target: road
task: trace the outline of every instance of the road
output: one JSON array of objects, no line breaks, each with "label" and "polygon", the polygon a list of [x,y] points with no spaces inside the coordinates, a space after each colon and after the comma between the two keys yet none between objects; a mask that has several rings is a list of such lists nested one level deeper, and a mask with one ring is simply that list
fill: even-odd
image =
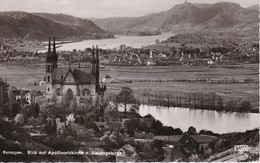
[{"label": "road", "polygon": [[164,157],[165,155],[165,158],[161,161],[164,162],[171,162],[172,161],[171,158],[171,151],[172,149],[168,147],[163,147],[163,149],[165,153]]},{"label": "road", "polygon": [[221,158],[213,161],[214,162],[219,162],[232,161],[232,162],[235,161],[235,162],[240,160],[237,159],[241,156],[246,155],[243,153],[233,153],[235,154],[231,154],[227,156]]}]

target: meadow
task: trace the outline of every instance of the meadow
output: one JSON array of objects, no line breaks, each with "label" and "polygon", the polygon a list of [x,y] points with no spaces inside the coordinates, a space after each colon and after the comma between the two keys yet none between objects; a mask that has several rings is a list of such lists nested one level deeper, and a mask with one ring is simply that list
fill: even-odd
[{"label": "meadow", "polygon": [[[179,94],[179,95],[187,93],[215,93],[220,96],[226,101],[231,99],[238,100],[249,100],[254,109],[258,110],[259,102],[259,91],[258,64],[247,64],[245,65],[241,65],[227,66],[210,68],[207,66],[192,67],[186,66],[178,66],[156,67],[110,67],[111,71],[105,71],[101,72],[102,76],[108,75],[114,78],[114,83],[108,83],[108,90],[117,94],[123,86],[131,87],[137,95],[143,94],[143,92],[150,92],[166,94]],[[247,82],[248,78],[251,81]]]},{"label": "meadow", "polygon": [[[220,96],[225,100],[235,99],[236,100],[249,100],[254,109],[258,110],[259,106],[259,78],[258,74],[259,69],[258,64],[240,64],[238,65],[234,65],[214,67],[210,68],[209,66],[186,66],[182,65],[174,66],[166,66],[158,67],[160,66],[142,67],[127,67],[109,66],[105,68],[101,68],[101,79],[107,75],[113,78],[113,83],[107,83],[107,90],[106,94],[117,94],[123,86],[131,87],[135,92],[137,96],[141,95],[144,92],[156,93],[160,92],[165,94],[170,93],[174,94],[197,93],[215,93]],[[34,82],[38,83],[41,80],[43,80],[45,73],[45,64],[21,66],[16,66],[15,63],[10,65],[0,65],[0,77],[4,79],[7,78],[9,84],[18,87],[22,87],[32,89],[36,88],[36,89],[44,91],[44,86],[33,86]]]}]

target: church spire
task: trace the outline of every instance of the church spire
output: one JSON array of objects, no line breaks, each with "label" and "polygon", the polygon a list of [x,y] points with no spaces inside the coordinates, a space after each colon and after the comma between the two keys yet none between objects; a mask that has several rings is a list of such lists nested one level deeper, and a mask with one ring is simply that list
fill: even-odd
[{"label": "church spire", "polygon": [[55,37],[53,37],[53,42],[54,40],[53,45],[53,54],[57,55],[56,54],[56,48],[55,41]]},{"label": "church spire", "polygon": [[92,61],[95,62],[95,55],[94,44],[92,47]]},{"label": "church spire", "polygon": [[50,62],[52,57],[51,56],[51,38],[49,37],[48,51],[47,52],[46,58],[46,62]]},{"label": "church spire", "polygon": [[56,52],[56,48],[55,37],[53,37],[53,50],[52,57],[53,67],[56,68],[58,67],[58,62],[57,64],[58,60],[58,56]]},{"label": "church spire", "polygon": [[49,37],[48,52],[48,54],[51,54],[51,38]]},{"label": "church spire", "polygon": [[99,57],[98,50],[98,46],[96,46],[96,82],[98,86],[99,84]]},{"label": "church spire", "polygon": [[96,46],[96,93],[97,91],[98,95],[100,95],[104,94],[105,89],[102,84],[102,86],[100,86],[99,79],[99,74],[100,76],[99,69],[99,59],[98,46]]}]

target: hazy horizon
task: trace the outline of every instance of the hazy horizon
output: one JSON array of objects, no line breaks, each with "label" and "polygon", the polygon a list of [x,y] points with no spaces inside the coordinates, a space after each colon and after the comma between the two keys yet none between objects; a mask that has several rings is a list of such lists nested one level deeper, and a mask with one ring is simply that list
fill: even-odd
[{"label": "hazy horizon", "polygon": [[[0,0],[1,2],[0,11],[22,11],[32,13],[38,12],[43,13],[61,13],[78,17],[85,18],[96,18],[119,17],[135,17],[142,16],[147,14],[159,12],[167,10],[173,7],[178,4],[184,3],[185,0],[136,0],[129,1],[125,0],[64,0],[5,0]],[[246,0],[248,1],[240,0],[211,0],[210,2],[207,0],[188,0],[188,2],[193,3],[205,3],[212,4],[220,2],[231,2],[236,3],[240,5],[245,8],[256,4],[260,4],[258,0]]]}]

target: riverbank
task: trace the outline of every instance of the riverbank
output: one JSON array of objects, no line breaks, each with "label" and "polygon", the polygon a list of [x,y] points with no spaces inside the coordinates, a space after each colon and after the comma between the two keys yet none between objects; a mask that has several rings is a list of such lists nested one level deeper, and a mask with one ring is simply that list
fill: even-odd
[{"label": "riverbank", "polygon": [[[244,67],[235,69],[223,68],[190,67],[182,66],[168,66],[132,67],[105,66],[107,67],[103,69],[100,69],[100,79],[105,78],[107,75],[111,77],[111,83],[107,82],[107,90],[106,95],[119,93],[122,87],[126,86],[131,88],[135,91],[135,95],[142,104],[163,106],[170,107],[182,107],[207,110],[213,110],[225,112],[241,112],[236,110],[236,109],[242,106],[240,102],[250,102],[251,109],[242,112],[259,113],[259,93],[258,64],[244,64]],[[37,82],[45,77],[45,61],[35,64],[33,60],[25,59],[26,62],[4,62],[0,64],[0,74],[2,74],[2,78],[7,77],[8,81],[11,85],[24,87],[28,86],[28,83]],[[255,81],[231,83],[226,82],[220,83],[210,81],[224,81],[235,80],[244,81],[250,78]],[[233,109],[228,109],[229,105],[233,107]],[[248,105],[248,103],[244,103],[244,107]],[[133,81],[131,82],[122,82],[124,81]]]},{"label": "riverbank", "polygon": [[251,105],[249,101],[244,101],[232,100],[225,103],[224,104],[223,99],[215,94],[204,94],[194,93],[190,93],[185,95],[179,96],[174,96],[167,94],[160,97],[155,94],[151,95],[143,95],[140,100],[139,96],[139,99],[142,105],[167,107],[167,108],[171,107],[188,108],[196,110],[200,110],[215,111],[225,113],[259,113],[259,110],[253,109],[252,110]]},{"label": "riverbank", "polygon": [[163,107],[157,106],[140,105],[139,114],[143,116],[150,114],[156,119],[162,122],[164,126],[171,126],[174,128],[179,128],[183,131],[187,131],[190,126],[196,127],[197,131],[204,130],[210,131],[221,134],[235,132],[245,132],[246,130],[253,129],[258,127],[259,117],[259,113],[228,113],[212,111],[204,110],[198,110],[186,108],[172,107]]}]

